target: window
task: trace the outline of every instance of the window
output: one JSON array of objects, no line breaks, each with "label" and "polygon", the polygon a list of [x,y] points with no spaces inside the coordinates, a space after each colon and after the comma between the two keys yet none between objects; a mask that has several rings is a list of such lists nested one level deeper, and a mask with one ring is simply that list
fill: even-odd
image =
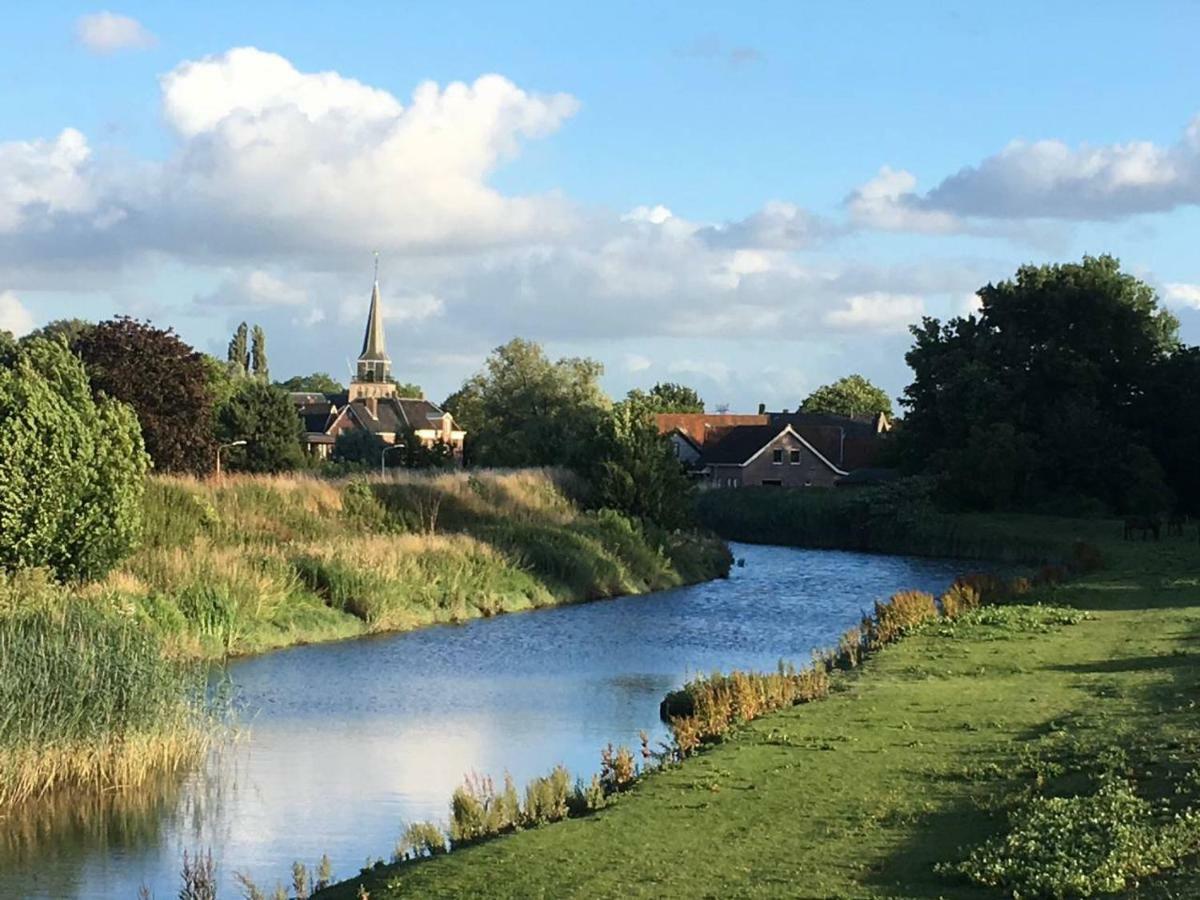
[{"label": "window", "polygon": [[773,464],[777,465],[781,465],[783,461],[783,449],[775,449],[773,452]]},{"label": "window", "polygon": [[797,449],[790,450],[790,465],[799,465],[801,462],[801,451]]}]

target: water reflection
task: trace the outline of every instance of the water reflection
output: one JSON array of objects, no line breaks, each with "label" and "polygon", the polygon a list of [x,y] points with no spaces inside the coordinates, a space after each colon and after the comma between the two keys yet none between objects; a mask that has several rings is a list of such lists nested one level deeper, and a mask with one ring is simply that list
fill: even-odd
[{"label": "water reflection", "polygon": [[639,729],[661,737],[656,711],[662,695],[690,674],[720,668],[771,668],[782,658],[806,663],[813,648],[831,643],[871,602],[901,587],[944,588],[956,570],[953,563],[738,545],[734,552],[748,561],[727,580],[653,595],[502,617],[408,634],[293,649],[237,663],[230,669],[250,731],[239,743],[214,750],[201,771],[133,798],[41,805],[23,819],[0,823],[0,897],[134,897],[143,880],[161,898],[175,895],[182,850],[211,846],[220,867],[223,895],[236,896],[232,876],[239,870],[268,885],[284,878],[294,858],[313,864],[327,851],[341,875],[351,875],[370,857],[387,857],[404,821],[445,818],[449,794],[467,771],[513,775],[518,784],[560,762],[585,777],[597,768],[599,749],[608,742],[636,745]]}]

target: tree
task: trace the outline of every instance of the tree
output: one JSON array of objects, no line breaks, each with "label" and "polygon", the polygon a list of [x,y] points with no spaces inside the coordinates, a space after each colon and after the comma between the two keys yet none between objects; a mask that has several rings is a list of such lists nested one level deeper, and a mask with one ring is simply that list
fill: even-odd
[{"label": "tree", "polygon": [[661,411],[657,403],[632,392],[630,397],[614,406],[605,454],[596,477],[598,505],[615,509],[638,518],[647,519],[667,528],[687,527],[692,520],[691,497],[693,485],[673,451],[669,439],[658,431],[654,416]]},{"label": "tree", "polygon": [[145,448],[158,471],[204,474],[212,468],[214,448],[212,429],[214,402],[209,370],[203,356],[173,333],[125,316],[102,322],[83,334],[72,347],[85,365],[97,402],[103,395],[122,401],[134,409],[141,427]]},{"label": "tree", "polygon": [[264,473],[290,471],[304,464],[304,455],[301,447],[302,423],[287,393],[276,387],[255,379],[243,379],[238,383],[232,396],[217,413],[217,436],[223,443],[244,440],[246,445],[229,449],[227,458],[230,470]]},{"label": "tree", "polygon": [[399,382],[393,379],[398,396],[404,398],[424,399],[424,395],[421,387],[414,383]]},{"label": "tree", "polygon": [[346,390],[345,386],[335,380],[328,374],[324,372],[316,372],[305,376],[295,376],[277,384],[277,386],[289,392],[308,392],[328,394],[337,394]]},{"label": "tree", "polygon": [[655,384],[648,393],[635,389],[628,393],[627,398],[654,413],[703,413],[705,408],[704,401],[694,389],[677,383],[667,382]]},{"label": "tree", "polygon": [[335,462],[358,463],[375,467],[379,466],[383,452],[389,445],[379,436],[363,429],[349,429],[338,434],[334,445],[332,457]]},{"label": "tree", "polygon": [[800,410],[807,413],[820,413],[847,417],[873,415],[881,412],[891,416],[893,411],[891,400],[886,392],[861,375],[852,374],[815,390],[802,402]]},{"label": "tree", "polygon": [[257,324],[252,328],[251,341],[251,360],[252,372],[255,377],[265,381],[269,381],[269,368],[267,358],[265,331]]},{"label": "tree", "polygon": [[248,338],[248,325],[243,321],[236,330],[228,346],[227,357],[228,366],[234,375],[245,376],[249,374],[251,362]]},{"label": "tree", "polygon": [[517,338],[496,349],[487,360],[484,370],[469,379],[459,391],[449,397],[444,406],[468,432],[468,454],[472,464],[507,467],[560,465],[589,472],[596,462],[612,405],[597,382],[604,368],[591,359],[567,358],[552,362],[537,343]]},{"label": "tree", "polygon": [[985,502],[977,493],[988,480],[980,478],[968,495],[955,498],[970,505],[1032,505],[1049,496],[1092,498],[1114,509],[1134,510],[1165,492],[1151,484],[1157,472],[1133,446],[1149,445],[1141,412],[1163,366],[1179,350],[1177,319],[1159,306],[1153,288],[1121,271],[1117,259],[1085,256],[1081,263],[1021,267],[1014,280],[987,285],[979,291],[981,313],[942,323],[929,317],[912,329],[915,341],[906,358],[915,375],[901,402],[908,412],[901,435],[908,466],[929,472],[980,472],[981,442],[999,426],[1009,426],[1004,439],[1022,450],[1024,469],[991,483],[1018,486],[1018,496],[995,496]]},{"label": "tree", "polygon": [[78,318],[54,320],[24,336],[21,341],[26,342],[39,338],[60,339],[69,346],[73,345],[86,333],[95,327],[94,323]]},{"label": "tree", "polygon": [[0,569],[46,566],[62,579],[100,578],[133,548],[140,534],[144,477],[149,464],[133,409],[106,396],[93,397],[83,365],[62,341],[39,338],[18,345],[0,334]]}]

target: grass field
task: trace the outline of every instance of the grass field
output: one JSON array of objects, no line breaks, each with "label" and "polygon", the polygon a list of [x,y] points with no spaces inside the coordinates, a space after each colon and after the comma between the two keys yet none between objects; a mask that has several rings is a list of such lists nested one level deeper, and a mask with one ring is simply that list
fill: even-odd
[{"label": "grass field", "polygon": [[[962,528],[1054,546],[1078,537],[1101,548],[1107,568],[1031,595],[1028,605],[988,609],[961,622],[934,624],[885,649],[854,674],[840,675],[829,699],[775,713],[742,727],[732,738],[672,769],[654,774],[597,814],[514,834],[412,865],[371,871],[320,896],[353,899],[363,884],[372,900],[406,897],[711,897],[998,898],[1012,893],[934,871],[937,864],[963,860],[971,848],[1008,830],[1008,815],[1035,797],[1088,795],[1100,776],[1126,778],[1163,823],[1199,801],[1194,766],[1200,763],[1200,724],[1196,707],[1200,677],[1200,552],[1195,535],[1144,544],[1120,541],[1120,523],[1013,517],[962,520]],[[1190,856],[1178,868],[1117,893],[1126,898],[1200,897],[1200,870]]]}]

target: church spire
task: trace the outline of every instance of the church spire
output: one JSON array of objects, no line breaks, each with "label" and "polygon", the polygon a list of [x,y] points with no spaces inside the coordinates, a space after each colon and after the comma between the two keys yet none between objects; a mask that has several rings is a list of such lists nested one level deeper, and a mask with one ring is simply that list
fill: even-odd
[{"label": "church spire", "polygon": [[368,317],[362,349],[358,362],[358,381],[386,381],[390,375],[390,359],[386,353],[378,276],[378,253],[375,253],[375,278],[370,301]]}]

